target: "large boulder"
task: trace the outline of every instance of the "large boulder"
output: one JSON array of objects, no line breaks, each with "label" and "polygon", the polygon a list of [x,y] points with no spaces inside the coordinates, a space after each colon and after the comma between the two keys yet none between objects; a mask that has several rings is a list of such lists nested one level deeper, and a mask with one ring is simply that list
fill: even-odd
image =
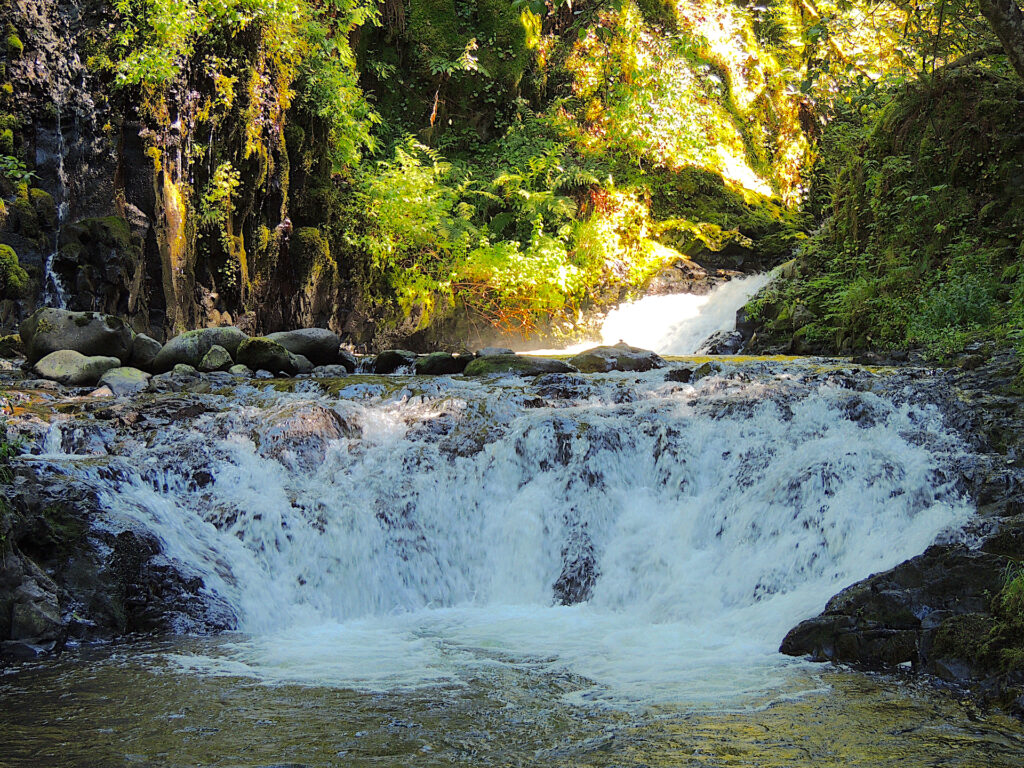
[{"label": "large boulder", "polygon": [[239,346],[250,337],[237,328],[229,327],[205,328],[186,332],[172,339],[162,348],[153,361],[153,370],[158,371],[170,371],[177,363],[186,364],[198,369],[204,357],[215,344],[227,350],[232,356],[236,356]]},{"label": "large boulder", "polygon": [[391,374],[403,367],[413,365],[418,357],[417,353],[407,350],[396,349],[394,350],[385,350],[378,355],[373,364],[373,373],[378,374]]},{"label": "large boulder", "polygon": [[266,337],[248,338],[239,345],[236,356],[237,362],[247,366],[254,371],[263,370],[273,373],[283,373],[291,375],[297,372],[297,366],[293,357],[283,345]]},{"label": "large boulder", "polygon": [[462,373],[472,358],[465,356],[454,356],[450,353],[439,351],[417,358],[415,362],[415,370],[418,375],[445,375]]},{"label": "large boulder", "polygon": [[157,356],[160,352],[163,345],[158,341],[145,334],[139,334],[134,338],[130,362],[132,366],[138,369],[149,371],[153,370],[154,364]]},{"label": "large boulder", "polygon": [[615,371],[632,371],[641,372],[664,367],[667,363],[653,351],[632,347],[623,342],[610,346],[600,346],[585,351],[571,358],[569,362],[581,371],[587,373]]},{"label": "large boulder", "polygon": [[19,330],[28,362],[34,363],[53,352],[64,350],[73,350],[85,356],[110,356],[127,363],[131,356],[135,333],[121,319],[115,316],[91,312],[73,312],[61,309],[44,307],[39,309],[22,323]]},{"label": "large boulder", "polygon": [[144,371],[133,367],[118,367],[106,371],[99,380],[99,385],[108,387],[113,394],[119,396],[132,395],[144,390],[148,387],[151,376]]},{"label": "large boulder", "polygon": [[213,345],[207,353],[203,357],[198,367],[199,371],[208,372],[227,370],[233,365],[233,361],[229,352],[223,347],[219,345]]},{"label": "large boulder", "polygon": [[339,359],[340,338],[330,330],[322,328],[308,328],[302,329],[272,333],[265,337],[280,344],[287,350],[296,355],[301,355],[315,365],[328,365],[337,363]]},{"label": "large boulder", "polygon": [[745,343],[744,334],[740,330],[725,331],[717,331],[701,343],[695,354],[700,355],[735,355],[741,351]]},{"label": "large boulder", "polygon": [[66,349],[52,352],[34,364],[34,370],[37,375],[69,386],[94,386],[108,370],[122,366],[120,360],[113,356],[86,356],[74,350]]},{"label": "large boulder", "polygon": [[473,376],[509,373],[526,376],[550,373],[565,373],[578,372],[575,367],[562,361],[547,358],[512,354],[502,354],[476,358],[470,362],[464,371],[465,376]]}]

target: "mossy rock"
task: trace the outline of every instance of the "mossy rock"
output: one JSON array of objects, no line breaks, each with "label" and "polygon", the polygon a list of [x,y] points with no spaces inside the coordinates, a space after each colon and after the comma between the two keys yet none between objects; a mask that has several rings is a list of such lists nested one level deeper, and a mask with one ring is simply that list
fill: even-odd
[{"label": "mossy rock", "polygon": [[186,364],[198,369],[204,357],[214,344],[221,346],[237,359],[237,353],[241,344],[250,337],[236,327],[228,327],[206,328],[186,332],[170,340],[155,357],[152,364],[153,370],[162,372],[171,370],[177,363]]},{"label": "mossy rock", "polygon": [[44,227],[56,227],[58,217],[56,204],[52,196],[44,190],[37,188],[30,188],[28,193],[29,195],[29,202],[39,221]]},{"label": "mossy rock", "polygon": [[464,372],[465,376],[474,376],[504,374],[513,374],[525,376],[530,376],[548,373],[569,373],[578,372],[574,366],[561,361],[547,358],[512,354],[513,355],[498,355],[476,358],[468,364]]},{"label": "mossy rock", "polygon": [[462,373],[466,368],[472,358],[468,356],[455,356],[447,352],[437,351],[417,358],[415,362],[415,370],[418,375],[448,375]]},{"label": "mossy rock", "polygon": [[61,349],[47,355],[35,363],[34,370],[40,377],[52,380],[70,386],[94,386],[106,372],[121,366],[120,359],[110,356],[87,356],[70,349]]},{"label": "mossy rock", "polygon": [[238,347],[236,357],[237,362],[255,371],[264,370],[273,373],[284,373],[290,375],[297,373],[298,367],[294,358],[283,345],[265,337],[246,338]]},{"label": "mossy rock", "polygon": [[10,335],[0,336],[0,357],[10,359],[18,356],[22,354],[24,348],[19,334],[12,334]]},{"label": "mossy rock", "polygon": [[615,345],[594,347],[571,358],[569,363],[583,373],[618,371],[632,371],[641,372],[664,367],[667,363],[653,351],[633,347],[621,342]]},{"label": "mossy rock", "polygon": [[327,328],[307,328],[268,334],[266,337],[280,344],[287,350],[296,355],[302,355],[315,365],[332,365],[339,361],[340,338]]},{"label": "mossy rock", "polygon": [[61,309],[44,307],[39,309],[21,324],[20,332],[30,364],[55,351],[62,350],[73,350],[85,356],[114,356],[124,363],[130,359],[135,334],[120,317],[91,312],[73,312]]},{"label": "mossy rock", "polygon": [[16,252],[8,245],[0,244],[0,298],[20,298],[28,284],[29,278],[27,272],[20,266]]}]

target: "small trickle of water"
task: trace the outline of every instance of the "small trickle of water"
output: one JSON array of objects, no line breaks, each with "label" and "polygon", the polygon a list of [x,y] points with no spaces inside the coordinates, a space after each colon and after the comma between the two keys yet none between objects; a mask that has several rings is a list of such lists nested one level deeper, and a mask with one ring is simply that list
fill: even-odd
[{"label": "small trickle of water", "polygon": [[68,189],[68,179],[65,167],[67,151],[62,122],[62,107],[61,100],[55,100],[57,154],[56,159],[56,192],[55,199],[57,219],[55,227],[53,248],[46,258],[44,264],[44,276],[43,299],[45,305],[63,308],[67,306],[66,290],[61,279],[54,266],[59,253],[63,227],[69,212]]}]

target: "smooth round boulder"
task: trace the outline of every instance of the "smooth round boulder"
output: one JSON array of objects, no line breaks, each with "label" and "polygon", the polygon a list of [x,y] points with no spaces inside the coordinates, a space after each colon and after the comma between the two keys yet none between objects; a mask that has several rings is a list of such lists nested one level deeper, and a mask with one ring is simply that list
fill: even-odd
[{"label": "smooth round boulder", "polygon": [[131,395],[144,390],[148,387],[151,376],[146,372],[133,367],[118,367],[106,371],[100,379],[99,384],[108,388],[115,396],[124,396]]},{"label": "smooth round boulder", "polygon": [[271,333],[264,337],[281,344],[286,350],[296,355],[301,355],[315,365],[329,365],[338,362],[340,343],[340,338],[330,330],[322,328],[307,328],[295,330]]},{"label": "smooth round boulder", "polygon": [[337,359],[337,363],[345,367],[349,373],[355,372],[359,366],[359,362],[355,355],[343,348],[339,348]]},{"label": "smooth round boulder", "polygon": [[73,312],[61,309],[44,307],[37,310],[21,324],[19,331],[29,363],[34,363],[53,352],[64,350],[72,350],[86,356],[100,356],[117,357],[120,363],[130,361],[135,332],[119,317],[93,312]]},{"label": "smooth round boulder", "polygon": [[448,375],[462,373],[470,361],[470,357],[456,357],[449,353],[439,351],[417,358],[415,362],[415,370],[418,375]]},{"label": "smooth round boulder", "polygon": [[158,353],[153,363],[153,369],[157,371],[170,371],[176,364],[183,363],[198,369],[203,358],[213,345],[219,345],[235,358],[239,347],[249,337],[238,328],[227,326],[226,327],[206,328],[189,331],[173,338]]},{"label": "smooth round boulder", "polygon": [[475,376],[497,374],[513,374],[527,376],[548,373],[565,373],[578,372],[575,367],[562,361],[548,358],[511,354],[503,354],[478,357],[470,362],[464,370],[465,376]]},{"label": "smooth round boulder", "polygon": [[495,347],[487,347],[479,350],[475,353],[477,357],[489,357],[509,355],[516,354],[511,348]]},{"label": "smooth round boulder", "polygon": [[234,376],[244,377],[247,378],[252,377],[253,371],[247,366],[240,364],[234,364],[227,371]]},{"label": "smooth round boulder", "polygon": [[386,350],[380,353],[374,361],[372,371],[376,374],[389,374],[393,373],[402,367],[409,366],[413,364],[418,356],[415,352],[407,350],[396,349],[394,350]]},{"label": "smooth round boulder", "polygon": [[346,366],[338,364],[334,365],[318,366],[313,369],[312,373],[314,376],[328,378],[341,378],[347,376],[350,372]]},{"label": "smooth round boulder", "polygon": [[291,359],[294,370],[298,374],[310,374],[314,369],[314,365],[305,356],[297,354],[291,354]]},{"label": "smooth round boulder", "polygon": [[667,363],[653,351],[633,347],[622,341],[614,345],[594,347],[571,358],[568,362],[584,373],[620,371],[642,372],[664,367]]},{"label": "smooth round boulder", "polygon": [[239,345],[236,356],[237,362],[247,366],[254,371],[263,370],[275,373],[296,374],[297,368],[293,356],[280,344],[265,337],[253,337],[246,339]]},{"label": "smooth round boulder", "polygon": [[132,367],[146,371],[153,370],[155,360],[164,345],[149,336],[145,334],[137,334],[133,342],[130,362]]},{"label": "smooth round boulder", "polygon": [[233,365],[233,361],[229,352],[222,346],[215,344],[209,349],[200,362],[198,370],[205,372],[209,372],[226,370]]},{"label": "smooth round boulder", "polygon": [[113,356],[86,356],[74,350],[66,349],[52,352],[36,362],[33,368],[38,376],[70,386],[92,386],[97,384],[102,376],[109,370],[121,366],[120,360]]}]

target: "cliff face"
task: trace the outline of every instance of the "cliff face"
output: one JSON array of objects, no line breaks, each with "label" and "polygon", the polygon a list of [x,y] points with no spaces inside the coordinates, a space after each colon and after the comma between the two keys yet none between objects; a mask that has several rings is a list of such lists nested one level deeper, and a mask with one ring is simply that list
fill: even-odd
[{"label": "cliff face", "polygon": [[[0,178],[5,209],[0,214],[0,242],[13,249],[30,279],[19,298],[6,298],[0,306],[0,325],[10,330],[39,303],[62,303],[71,309],[100,311],[125,316],[136,330],[163,338],[190,327],[236,323],[256,332],[288,326],[339,324],[338,268],[320,231],[310,228],[321,212],[305,209],[294,226],[289,218],[291,165],[284,135],[292,84],[280,63],[269,56],[261,30],[250,30],[234,41],[229,71],[205,72],[202,59],[191,64],[164,89],[114,89],[112,73],[97,63],[112,29],[112,11],[106,4],[77,0],[6,0],[8,24],[0,111],[5,139],[0,154],[21,160],[21,177]],[[301,179],[331,185],[330,173],[313,161],[304,163]],[[291,134],[296,152],[310,151],[298,120]]]}]

